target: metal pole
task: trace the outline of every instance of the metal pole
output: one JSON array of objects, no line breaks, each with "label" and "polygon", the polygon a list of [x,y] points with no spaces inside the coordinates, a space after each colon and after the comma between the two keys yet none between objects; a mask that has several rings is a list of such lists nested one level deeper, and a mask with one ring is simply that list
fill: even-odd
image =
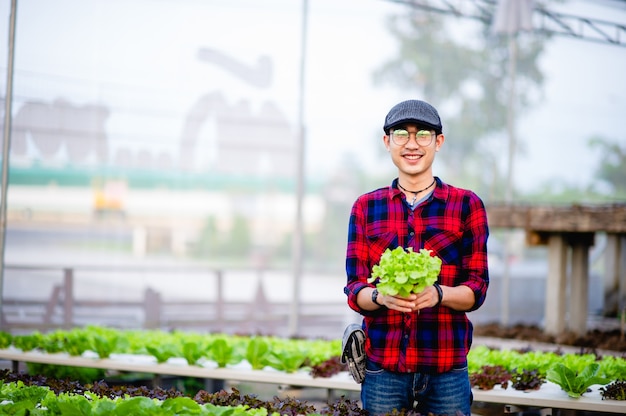
[{"label": "metal pole", "polygon": [[509,49],[509,64],[510,86],[508,107],[507,116],[507,129],[509,141],[508,146],[508,156],[507,177],[505,193],[505,201],[511,203],[514,199],[514,174],[515,170],[514,165],[516,149],[516,110],[515,106],[516,100],[516,83],[517,61],[517,38],[515,34],[509,37],[508,47]]},{"label": "metal pole", "polygon": [[[7,196],[9,157],[11,136],[13,73],[14,63],[15,29],[17,6],[17,0],[12,0],[9,27],[8,57],[6,85],[4,125],[3,140],[1,192],[0,201],[0,303],[0,315],[1,317],[2,305],[5,249]],[[2,319],[0,319],[0,328],[2,328]]]},{"label": "metal pole", "polygon": [[306,46],[307,25],[308,15],[308,0],[303,0],[301,39],[301,51],[299,97],[298,126],[297,161],[297,190],[296,211],[292,250],[293,254],[293,292],[292,296],[289,320],[288,331],[289,336],[294,337],[298,335],[300,304],[301,279],[302,271],[303,237],[303,230],[302,209],[304,194],[305,182],[304,178],[305,174],[305,160],[304,156],[305,144],[304,110],[305,82]]},{"label": "metal pole", "polygon": [[[512,204],[514,199],[514,165],[516,146],[516,138],[515,119],[516,115],[515,111],[516,89],[517,55],[517,39],[516,34],[509,35],[509,62],[510,84],[509,99],[507,117],[507,128],[509,140],[508,145],[508,165],[505,198],[506,203]],[[506,230],[504,250],[504,271],[502,291],[502,306],[501,325],[505,327],[509,325],[510,317],[510,260],[513,242],[512,235],[512,230]]]},{"label": "metal pole", "polygon": [[[505,202],[512,205],[514,198],[514,166],[516,146],[516,81],[518,46],[517,37],[521,30],[533,31],[532,17],[534,9],[534,0],[498,0],[492,23],[492,30],[494,34],[503,34],[508,36],[510,85],[507,118],[508,148],[506,187],[505,192]],[[502,291],[501,322],[502,326],[508,326],[509,322],[510,270],[510,261],[512,246],[512,237],[511,230],[507,230],[505,235],[504,248],[504,265]]]}]

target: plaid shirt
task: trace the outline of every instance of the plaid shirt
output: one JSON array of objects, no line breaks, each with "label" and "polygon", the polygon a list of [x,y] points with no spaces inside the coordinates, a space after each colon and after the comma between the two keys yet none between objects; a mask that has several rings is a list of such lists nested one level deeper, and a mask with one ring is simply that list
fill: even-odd
[{"label": "plaid shirt", "polygon": [[357,303],[357,294],[362,288],[374,286],[367,282],[373,266],[378,263],[385,249],[401,246],[417,251],[422,248],[429,249],[443,261],[438,283],[447,286],[467,285],[474,293],[475,301],[470,311],[483,305],[489,283],[487,253],[488,224],[484,204],[475,193],[448,185],[436,178],[437,184],[432,196],[414,209],[409,208],[395,178],[390,187],[382,188],[363,195],[354,203],[350,216],[346,262],[347,284],[344,289],[350,307],[364,316],[364,329],[367,335],[365,348],[369,359],[389,371],[402,372],[439,373],[466,366],[468,353],[472,340],[472,325],[465,312],[442,306],[423,309],[418,313],[403,313],[383,307],[374,311],[362,310]]}]

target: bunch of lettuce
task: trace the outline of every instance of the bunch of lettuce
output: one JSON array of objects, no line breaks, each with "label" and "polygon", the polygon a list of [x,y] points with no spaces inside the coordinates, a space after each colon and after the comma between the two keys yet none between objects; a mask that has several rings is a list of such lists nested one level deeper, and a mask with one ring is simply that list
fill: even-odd
[{"label": "bunch of lettuce", "polygon": [[403,247],[398,247],[392,250],[388,248],[382,255],[378,265],[373,266],[371,277],[367,280],[370,284],[379,279],[376,286],[379,292],[384,295],[408,297],[411,293],[420,293],[426,287],[431,285],[436,282],[441,269],[442,260],[439,257],[431,255],[432,250],[422,249],[418,252],[414,252],[410,246],[406,251]]}]

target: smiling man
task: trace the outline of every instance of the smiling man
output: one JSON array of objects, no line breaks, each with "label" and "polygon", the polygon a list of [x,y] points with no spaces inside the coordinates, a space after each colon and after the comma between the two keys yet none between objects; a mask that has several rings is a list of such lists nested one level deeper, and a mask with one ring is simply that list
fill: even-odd
[{"label": "smiling man", "polygon": [[[399,173],[389,186],[366,193],[355,201],[350,215],[346,261],[347,284],[344,289],[349,307],[363,315],[363,324],[347,328],[343,344],[343,360],[348,363],[355,380],[362,383],[361,399],[364,408],[374,415],[390,413],[395,409],[415,410],[422,414],[451,415],[469,415],[472,398],[466,359],[472,342],[472,325],[465,313],[480,308],[485,299],[488,286],[487,241],[489,232],[484,204],[474,192],[449,185],[433,174],[433,161],[445,142],[440,116],[433,106],[421,100],[408,100],[395,105],[385,117],[383,143]],[[430,250],[443,261],[437,282],[418,293],[405,297],[380,294],[368,278],[385,250],[399,247]]]}]

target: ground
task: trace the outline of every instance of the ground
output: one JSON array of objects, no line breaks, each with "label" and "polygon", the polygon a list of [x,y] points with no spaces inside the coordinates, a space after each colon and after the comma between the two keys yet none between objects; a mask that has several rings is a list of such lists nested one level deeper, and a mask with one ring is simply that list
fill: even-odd
[{"label": "ground", "polygon": [[516,325],[508,327],[503,327],[498,324],[495,323],[491,324],[486,324],[476,325],[474,329],[474,335],[478,336],[522,340],[520,341],[537,342],[580,347],[585,350],[605,350],[616,351],[626,353],[626,337],[622,330],[618,329],[590,329],[585,336],[578,336],[570,332],[557,336],[552,336],[545,333],[542,328],[530,325]]}]

